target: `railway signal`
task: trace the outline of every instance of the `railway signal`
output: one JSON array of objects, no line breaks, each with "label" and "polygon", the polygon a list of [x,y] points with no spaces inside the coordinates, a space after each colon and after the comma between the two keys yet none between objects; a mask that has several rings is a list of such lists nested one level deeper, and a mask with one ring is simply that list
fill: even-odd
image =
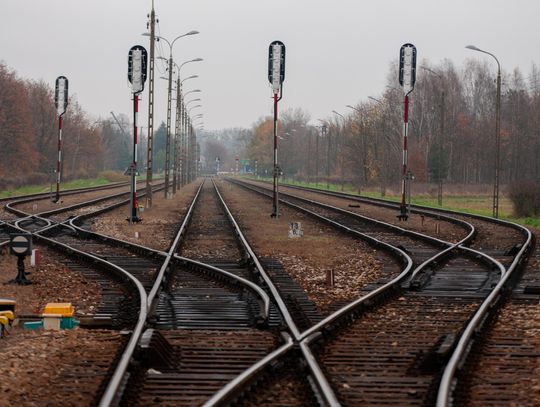
[{"label": "railway signal", "polygon": [[273,132],[274,138],[274,151],[273,162],[274,166],[273,177],[273,208],[271,217],[279,218],[278,193],[279,170],[277,154],[277,131],[278,109],[278,102],[282,97],[282,87],[285,76],[285,45],[280,41],[273,41],[269,47],[268,72],[268,78],[272,88],[273,93],[274,107]]},{"label": "railway signal", "polygon": [[406,196],[410,194],[410,182],[413,177],[407,176],[408,172],[407,166],[408,164],[408,141],[407,137],[408,129],[409,101],[409,94],[413,91],[416,78],[416,48],[413,44],[407,43],[401,47],[400,51],[399,84],[402,86],[404,94],[404,114],[403,137],[403,150],[401,198],[400,211],[397,217],[400,220],[407,220],[409,216],[409,211],[406,204]]},{"label": "railway signal", "polygon": [[60,188],[62,164],[62,135],[63,115],[65,114],[68,103],[68,79],[64,76],[60,76],[56,79],[55,88],[55,103],[58,119],[59,128],[58,135],[58,150],[57,159],[56,182],[56,194],[53,202],[57,203],[60,202]]},{"label": "railway signal", "polygon": [[144,89],[147,73],[147,52],[145,48],[139,45],[131,47],[128,56],[128,79],[131,84],[133,96],[133,112],[134,118],[133,131],[134,135],[133,152],[133,161],[125,172],[131,176],[131,187],[130,214],[128,218],[129,223],[138,222],[141,220],[137,214],[136,180],[137,170],[137,155],[138,133],[137,121],[138,111],[138,96]]}]

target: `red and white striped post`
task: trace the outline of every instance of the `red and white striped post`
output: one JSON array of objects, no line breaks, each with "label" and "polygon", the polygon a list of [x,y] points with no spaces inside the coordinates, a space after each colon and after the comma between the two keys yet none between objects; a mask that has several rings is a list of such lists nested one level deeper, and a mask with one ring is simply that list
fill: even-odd
[{"label": "red and white striped post", "polygon": [[139,100],[138,95],[143,91],[147,73],[147,50],[143,47],[138,45],[131,48],[128,55],[128,78],[132,86],[133,100],[133,131],[134,135],[133,150],[133,158],[132,163],[125,173],[130,173],[131,181],[130,214],[128,218],[129,223],[138,222],[142,219],[138,218],[137,209],[136,182],[137,170],[137,155],[138,133],[137,121],[138,117],[138,106]]},{"label": "red and white striped post", "polygon": [[408,152],[408,124],[409,104],[409,100],[408,95],[405,95],[404,100],[404,110],[403,137],[402,176],[401,198],[400,213],[399,218],[407,221],[408,215],[406,205],[407,181]]},{"label": "red and white striped post", "polygon": [[416,49],[414,45],[406,43],[402,46],[400,50],[399,82],[403,89],[404,95],[403,150],[402,173],[401,201],[400,206],[400,211],[397,217],[400,220],[407,220],[409,216],[409,212],[407,207],[406,200],[410,186],[409,182],[408,165],[408,130],[409,108],[409,95],[414,88],[416,76]]},{"label": "red and white striped post", "polygon": [[130,223],[134,221],[139,221],[137,213],[137,199],[136,186],[137,164],[137,156],[138,134],[138,129],[137,125],[138,117],[138,103],[139,101],[138,94],[133,94],[133,106],[134,124],[133,122],[134,130],[133,157],[131,176],[131,189],[132,193],[131,200],[131,219]]},{"label": "red and white striped post", "polygon": [[56,182],[56,192],[54,202],[56,203],[60,202],[60,187],[62,167],[62,134],[63,116],[66,110],[68,102],[68,82],[67,78],[63,76],[59,76],[56,80],[55,89],[55,105],[57,110],[59,127],[58,136],[58,150],[57,159]]},{"label": "red and white striped post", "polygon": [[271,85],[272,86],[274,107],[273,132],[274,142],[273,158],[274,162],[273,185],[273,209],[270,217],[279,218],[279,202],[278,191],[280,171],[278,163],[277,136],[278,102],[282,97],[282,86],[285,75],[285,45],[280,41],[273,41],[269,47],[268,74],[268,78]]}]

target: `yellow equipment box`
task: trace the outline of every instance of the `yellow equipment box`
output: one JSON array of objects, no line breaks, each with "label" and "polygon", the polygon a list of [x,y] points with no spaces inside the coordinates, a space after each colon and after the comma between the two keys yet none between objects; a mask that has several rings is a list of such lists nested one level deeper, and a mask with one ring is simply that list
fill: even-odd
[{"label": "yellow equipment box", "polygon": [[13,312],[11,311],[0,311],[0,317],[6,317],[11,323],[14,320],[15,316]]},{"label": "yellow equipment box", "polygon": [[43,313],[44,314],[55,314],[60,315],[66,317],[72,317],[74,314],[74,308],[71,303],[48,303],[45,307]]},{"label": "yellow equipment box", "polygon": [[0,316],[0,325],[2,325],[6,326],[10,323],[9,322],[8,318],[4,316]]}]

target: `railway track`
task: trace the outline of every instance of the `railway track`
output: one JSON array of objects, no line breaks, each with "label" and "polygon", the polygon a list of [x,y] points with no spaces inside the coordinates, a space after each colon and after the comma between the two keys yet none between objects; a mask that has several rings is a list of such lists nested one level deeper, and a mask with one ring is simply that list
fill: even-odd
[{"label": "railway track", "polygon": [[[229,222],[226,210],[214,186],[207,181],[202,188],[189,220],[190,224],[181,240],[171,263],[173,270],[155,297],[154,313],[146,341],[146,353],[153,355],[165,348],[166,352],[158,357],[145,357],[138,371],[133,374],[123,404],[130,405],[146,405],[152,402],[159,402],[165,405],[200,405],[229,383],[277,349],[283,346],[282,319],[274,305],[261,300],[269,297],[253,282],[263,283],[257,273],[265,273],[262,269],[253,265],[248,259],[254,255],[246,252],[245,241],[235,238],[235,231]],[[310,393],[304,380],[300,387],[305,393]],[[252,284],[251,293],[245,289],[247,283]],[[190,264],[186,264],[188,254],[193,259]],[[290,341],[284,345],[292,348]]]},{"label": "railway track", "polygon": [[[88,226],[89,213],[60,224],[41,216],[26,217],[13,226],[33,230],[38,238],[68,252],[73,259],[70,265],[98,281],[106,295],[98,311],[84,322],[89,326],[117,329],[127,327],[131,335],[124,336],[113,359],[119,363],[104,365],[103,359],[96,358],[100,377],[104,378],[97,393],[103,406],[119,402],[126,405],[146,405],[158,402],[163,405],[221,405],[225,404],[246,405],[364,405],[429,405],[435,403],[441,377],[462,345],[463,335],[496,288],[503,285],[506,272],[519,267],[528,239],[512,226],[495,224],[489,220],[427,212],[423,216],[443,219],[459,231],[462,238],[454,242],[398,227],[311,199],[283,195],[284,203],[356,236],[361,236],[376,246],[396,247],[391,271],[361,291],[358,299],[348,304],[336,304],[331,315],[310,314],[309,304],[301,299],[301,291],[273,259],[259,260],[251,249],[220,194],[207,183],[203,185],[168,251],[162,252],[90,232],[81,227]],[[514,295],[522,302],[538,279],[529,275],[521,285],[530,288]],[[471,400],[464,384],[457,393],[457,400]],[[504,239],[492,239],[498,228],[503,228]],[[101,274],[95,270],[95,263],[107,271]],[[458,383],[467,383],[459,375]],[[85,369],[92,369],[93,361]]]},{"label": "railway track", "polygon": [[[537,326],[532,322],[538,319],[537,306],[540,296],[540,274],[538,270],[538,248],[534,248],[530,234],[526,229],[510,223],[483,217],[421,207],[413,207],[413,213],[445,214],[474,223],[479,235],[472,246],[496,259],[505,267],[506,272],[471,318],[445,370],[437,396],[437,406],[458,405],[506,405],[514,403],[521,405],[537,405],[540,401],[540,397],[536,389],[540,389],[535,368],[540,358],[538,350],[540,346],[536,338]],[[391,211],[397,210],[397,205],[379,200],[352,197],[346,194],[324,192],[332,200],[341,199],[362,202],[363,206],[384,205]],[[525,262],[529,253],[533,254],[526,265]]]},{"label": "railway track", "polygon": [[[115,365],[121,364],[124,350],[134,346],[133,337],[129,333],[136,331],[139,320],[144,321],[146,313],[146,291],[141,281],[150,289],[152,284],[152,275],[162,264],[155,259],[160,258],[160,252],[80,229],[78,224],[79,218],[70,219],[64,224],[49,220],[45,217],[90,205],[93,209],[84,209],[85,219],[102,212],[113,209],[128,202],[125,198],[127,191],[56,209],[50,213],[43,213],[32,215],[16,209],[17,214],[23,218],[13,221],[13,225],[3,222],[2,227],[10,232],[24,230],[32,233],[38,246],[44,244],[51,246],[60,254],[63,264],[71,270],[81,273],[89,280],[95,281],[100,287],[101,294],[99,303],[92,314],[77,315],[82,327],[98,329],[98,333],[93,336],[98,341],[104,341],[103,351],[87,356],[83,362],[70,366],[60,377],[69,377],[72,384],[67,388],[77,392],[78,397],[89,397],[89,393],[99,399],[110,379],[114,380]],[[96,211],[96,202],[100,202],[100,207]]]},{"label": "railway track", "polygon": [[[470,238],[449,247],[444,256],[436,256],[436,261],[422,262],[412,274],[411,278],[390,296],[381,301],[379,306],[369,305],[360,319],[337,328],[325,327],[326,340],[319,340],[320,351],[318,358],[324,370],[329,376],[338,399],[345,405],[371,404],[402,405],[434,404],[442,372],[468,323],[507,270],[504,265],[513,264],[520,253],[501,252],[501,242],[494,242],[489,248],[490,238],[486,233],[493,232],[493,225],[481,222],[480,232],[469,233]],[[306,203],[312,211],[314,203],[281,192],[283,203],[300,206],[299,202]],[[504,234],[515,238],[514,226],[496,225],[505,228]],[[499,260],[477,250],[466,247],[464,243],[481,248],[497,256]],[[327,321],[322,322],[306,332],[310,334],[322,329]],[[520,241],[510,240],[514,244],[526,245],[526,236],[522,236]],[[329,210],[328,206],[317,203],[319,207]],[[331,209],[342,214],[341,210]]]}]

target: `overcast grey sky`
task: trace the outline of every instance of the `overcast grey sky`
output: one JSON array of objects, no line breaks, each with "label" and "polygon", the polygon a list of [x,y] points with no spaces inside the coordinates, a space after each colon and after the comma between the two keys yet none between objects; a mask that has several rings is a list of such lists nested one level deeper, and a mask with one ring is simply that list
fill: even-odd
[{"label": "overcast grey sky", "polygon": [[[191,30],[198,30],[201,34],[178,39],[172,55],[178,63],[198,57],[204,58],[204,62],[186,64],[182,70],[182,77],[198,74],[201,78],[185,81],[185,90],[198,88],[202,90],[204,121],[207,130],[238,126],[248,127],[259,118],[272,112],[271,93],[267,79],[267,55],[269,42],[277,39],[285,42],[287,55],[284,95],[280,108],[301,107],[308,111],[313,119],[327,117],[333,109],[344,113],[346,104],[353,104],[383,91],[390,61],[395,60],[403,43],[410,42],[416,46],[419,60],[426,59],[435,64],[448,57],[459,67],[467,57],[490,61],[491,57],[463,48],[471,43],[497,55],[504,70],[510,71],[519,66],[526,75],[533,61],[540,63],[538,40],[540,36],[540,0],[408,0],[335,0],[331,1],[311,0],[155,0],[160,35],[170,39]],[[108,117],[110,111],[131,115],[130,89],[126,78],[128,49],[137,43],[148,48],[148,38],[140,35],[145,31],[152,0],[0,0],[2,20],[0,27],[0,59],[24,78],[41,79],[53,85],[57,76],[66,75],[70,81],[70,94],[74,93],[85,110],[96,117]],[[166,81],[159,79],[156,88],[156,117],[159,122],[166,117]],[[147,97],[145,90],[139,124],[146,125]],[[160,64],[156,77],[165,75],[164,65]],[[164,47],[162,56],[168,57],[168,47]]]}]

